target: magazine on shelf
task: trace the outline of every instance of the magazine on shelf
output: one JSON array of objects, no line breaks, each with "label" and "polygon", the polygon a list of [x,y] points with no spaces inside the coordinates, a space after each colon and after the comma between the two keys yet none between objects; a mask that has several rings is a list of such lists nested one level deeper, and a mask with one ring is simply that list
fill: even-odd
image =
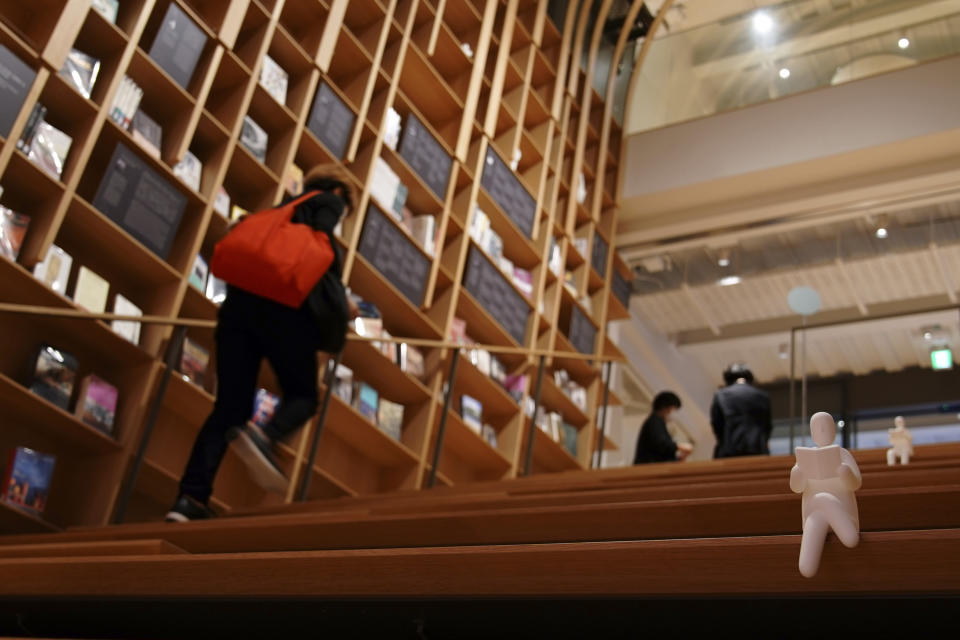
[{"label": "magazine on shelf", "polygon": [[209,268],[207,262],[200,254],[195,256],[194,263],[189,278],[189,284],[202,293],[205,292]]},{"label": "magazine on shelf", "polygon": [[465,424],[479,435],[481,433],[483,424],[482,415],[483,407],[480,401],[468,395],[465,394],[461,396],[461,416]]},{"label": "magazine on shelf", "polygon": [[58,180],[60,179],[72,144],[72,138],[42,119],[37,125],[36,131],[30,144],[28,155],[29,159],[51,176]]},{"label": "magazine on shelf", "polygon": [[101,65],[100,60],[75,49],[71,49],[61,69],[59,74],[68,84],[85,98],[89,99],[100,70]]},{"label": "magazine on shelf", "polygon": [[34,361],[32,381],[29,388],[32,392],[64,410],[68,409],[75,384],[78,366],[77,360],[72,354],[47,344],[40,346]]},{"label": "magazine on shelf", "polygon": [[[139,345],[140,328],[141,324],[135,321],[119,320],[113,320],[112,325],[113,331],[135,345]],[[114,303],[113,313],[118,315],[129,316],[143,316],[142,310],[121,294],[117,294]]]},{"label": "magazine on shelf", "polygon": [[55,456],[42,453],[26,447],[16,447],[11,454],[4,481],[2,499],[8,504],[34,513],[38,515],[42,513],[46,505],[56,460]]},{"label": "magazine on shelf", "polygon": [[378,415],[378,427],[397,441],[401,439],[404,411],[404,406],[381,398],[379,402]]},{"label": "magazine on shelf", "polygon": [[82,309],[92,313],[101,313],[105,311],[109,290],[109,283],[99,275],[85,266],[80,266],[74,290],[73,299],[76,305]]},{"label": "magazine on shelf", "polygon": [[0,206],[0,254],[12,261],[17,261],[30,221],[30,217],[12,210],[6,207]]},{"label": "magazine on shelf", "polygon": [[375,423],[378,419],[379,399],[379,395],[378,391],[369,385],[361,382],[358,387],[358,391],[356,395],[357,405],[358,411],[366,418]]},{"label": "magazine on shelf", "polygon": [[265,163],[268,145],[268,134],[264,129],[248,116],[245,116],[243,121],[240,142],[251,154],[261,162]]},{"label": "magazine on shelf", "polygon": [[33,106],[16,145],[17,149],[28,155],[39,124],[45,118],[48,109],[38,101]]},{"label": "magazine on shelf", "polygon": [[118,400],[118,389],[94,374],[89,374],[81,380],[79,388],[75,411],[75,415],[84,423],[109,435],[113,434],[115,417]]},{"label": "magazine on shelf", "polygon": [[66,290],[72,264],[72,257],[57,245],[51,245],[43,261],[38,263],[34,268],[34,276],[51,289],[62,295],[66,295]]},{"label": "magazine on shelf", "polygon": [[131,133],[134,140],[154,158],[159,159],[161,154],[162,139],[163,131],[161,125],[154,120],[142,110],[138,110],[132,115],[131,128]]},{"label": "magazine on shelf", "polygon": [[180,161],[173,168],[173,173],[194,191],[199,193],[203,166],[199,159],[192,153],[188,149]]},{"label": "magazine on shelf", "polygon": [[288,86],[288,74],[269,56],[265,55],[262,59],[262,64],[259,83],[274,100],[281,105],[285,105],[286,101]]}]

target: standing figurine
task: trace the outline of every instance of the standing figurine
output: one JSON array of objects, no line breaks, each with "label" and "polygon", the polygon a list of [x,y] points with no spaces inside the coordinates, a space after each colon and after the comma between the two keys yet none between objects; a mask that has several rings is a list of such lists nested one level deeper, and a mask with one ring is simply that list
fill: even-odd
[{"label": "standing figurine", "polygon": [[799,561],[799,570],[802,575],[809,578],[817,573],[824,543],[827,534],[831,529],[846,547],[853,548],[859,543],[859,514],[854,492],[860,487],[862,482],[859,468],[849,451],[833,443],[836,436],[836,427],[831,414],[820,412],[812,417],[810,423],[811,434],[816,447],[799,447],[795,449],[797,463],[791,470],[790,487],[793,492],[802,494],[802,507],[803,529]]},{"label": "standing figurine", "polygon": [[896,416],[894,420],[895,428],[888,430],[891,448],[887,450],[887,462],[890,467],[896,465],[896,458],[899,456],[901,464],[905,465],[909,463],[910,457],[913,453],[912,436],[909,430],[905,428],[905,419],[901,416]]}]

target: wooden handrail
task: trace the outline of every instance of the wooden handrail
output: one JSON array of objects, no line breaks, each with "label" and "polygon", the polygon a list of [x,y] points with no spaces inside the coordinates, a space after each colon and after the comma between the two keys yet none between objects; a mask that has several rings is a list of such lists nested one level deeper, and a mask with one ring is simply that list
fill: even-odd
[{"label": "wooden handrail", "polygon": [[[446,349],[481,349],[491,353],[517,355],[524,355],[573,360],[586,360],[622,362],[626,360],[621,356],[610,356],[602,354],[586,354],[578,352],[503,346],[499,345],[475,344],[466,345],[449,341],[396,336],[384,337],[361,336],[350,332],[346,339],[357,342],[368,342],[406,344],[413,346]],[[26,305],[11,303],[0,303],[0,313],[7,313],[45,317],[69,318],[78,320],[101,321],[126,321],[182,327],[215,328],[217,321],[192,318],[182,318],[152,315],[134,316],[110,313],[94,313],[78,310],[36,305]]]}]

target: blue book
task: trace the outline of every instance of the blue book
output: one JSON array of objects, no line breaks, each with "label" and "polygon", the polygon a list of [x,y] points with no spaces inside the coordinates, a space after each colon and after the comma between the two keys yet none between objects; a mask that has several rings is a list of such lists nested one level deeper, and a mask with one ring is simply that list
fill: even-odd
[{"label": "blue book", "polygon": [[376,424],[378,417],[379,399],[379,395],[376,389],[365,383],[360,383],[358,395],[358,409],[360,413]]},{"label": "blue book", "polygon": [[2,498],[6,503],[40,514],[44,509],[47,501],[48,493],[55,464],[55,456],[41,453],[24,447],[17,447],[13,452],[8,469]]},{"label": "blue book", "polygon": [[564,447],[573,457],[577,457],[577,445],[579,432],[576,427],[567,423],[563,423],[561,428],[562,430],[562,442]]}]

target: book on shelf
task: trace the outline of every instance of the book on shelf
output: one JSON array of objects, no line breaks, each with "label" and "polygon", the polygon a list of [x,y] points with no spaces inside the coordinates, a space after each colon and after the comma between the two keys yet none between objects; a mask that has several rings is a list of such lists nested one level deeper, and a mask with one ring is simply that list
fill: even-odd
[{"label": "book on shelf", "polygon": [[132,121],[134,114],[138,111],[140,102],[143,96],[143,90],[130,77],[125,75],[122,80],[120,85],[116,92],[110,114],[111,119],[119,126],[124,129],[128,129]]},{"label": "book on shelf", "polygon": [[515,266],[512,273],[512,280],[515,285],[527,298],[531,298],[533,294],[533,277],[530,271]]},{"label": "book on shelf", "polygon": [[549,430],[547,432],[550,437],[556,442],[560,442],[561,436],[561,426],[563,423],[562,416],[556,412],[551,412],[547,414]]},{"label": "book on shelf", "polygon": [[491,355],[488,351],[481,349],[477,349],[477,361],[476,365],[480,372],[489,377],[491,374]]},{"label": "book on shelf", "polygon": [[353,370],[344,365],[338,364],[334,372],[334,379],[332,392],[344,402],[349,405],[353,405],[355,390]]},{"label": "book on shelf", "polygon": [[303,193],[304,187],[303,183],[304,179],[304,174],[302,169],[295,164],[291,163],[288,167],[284,179],[284,183],[285,191],[290,195],[296,196]]},{"label": "book on shelf", "polygon": [[271,58],[265,54],[262,59],[262,64],[259,83],[272,98],[281,105],[285,105],[286,101],[288,86],[288,74]]},{"label": "book on shelf", "polygon": [[227,293],[227,283],[211,274],[208,277],[205,290],[205,297],[215,304],[219,305],[225,300]]},{"label": "book on shelf", "polygon": [[105,311],[109,290],[109,283],[99,275],[85,266],[80,266],[73,295],[74,304],[91,313],[101,313]]},{"label": "book on shelf", "polygon": [[461,396],[461,418],[466,425],[479,435],[481,434],[483,422],[482,415],[483,410],[482,403],[471,396],[465,394]]},{"label": "book on shelf", "polygon": [[195,258],[189,277],[189,284],[202,293],[206,292],[205,291],[209,269],[207,262],[199,253]]},{"label": "book on shelf", "polygon": [[250,420],[254,424],[262,428],[267,426],[273,418],[281,398],[265,389],[261,388],[256,392],[252,414]]},{"label": "book on shelf", "polygon": [[589,242],[587,238],[583,237],[578,237],[573,239],[573,243],[574,247],[581,256],[586,260],[588,253]]},{"label": "book on shelf", "polygon": [[61,295],[65,295],[72,264],[72,256],[56,245],[51,245],[43,261],[36,264],[34,268],[34,276],[48,287]]},{"label": "book on shelf", "polygon": [[[0,43],[0,76],[3,80],[0,89],[3,93],[3,99],[0,99],[0,137],[9,138],[13,126],[20,114],[25,102],[37,76],[37,71],[5,46]],[[11,42],[5,36],[3,42]],[[12,6],[9,2],[4,6]]]},{"label": "book on shelf", "polygon": [[32,392],[64,410],[68,410],[76,379],[78,364],[77,359],[71,354],[47,344],[41,344],[34,361],[32,381],[29,388]]},{"label": "book on shelf", "polygon": [[576,427],[565,422],[563,422],[561,426],[562,436],[562,445],[572,457],[577,457],[578,443],[578,437],[579,433]]},{"label": "book on shelf", "polygon": [[451,322],[449,337],[450,342],[457,344],[465,344],[467,340],[466,335],[466,321],[458,317],[454,317]]},{"label": "book on shelf", "polygon": [[356,396],[356,407],[359,413],[371,421],[376,423],[378,417],[379,399],[379,395],[378,391],[368,384],[361,382],[358,386],[358,390]]},{"label": "book on shelf", "polygon": [[564,388],[570,380],[568,372],[565,369],[559,368],[553,371],[554,382],[560,389],[564,389]]},{"label": "book on shelf", "polygon": [[16,145],[17,149],[25,154],[29,153],[35,135],[39,124],[44,118],[47,112],[47,108],[38,101],[33,106]]},{"label": "book on shelf", "polygon": [[555,238],[551,237],[549,253],[549,269],[558,277],[562,274],[563,267],[561,249]]},{"label": "book on shelf", "polygon": [[115,24],[116,22],[119,6],[119,0],[91,0],[91,7],[111,23]]},{"label": "book on shelf", "polygon": [[13,261],[17,261],[30,221],[30,217],[0,205],[0,254]]},{"label": "book on shelf", "polygon": [[584,173],[580,172],[578,176],[577,185],[577,189],[576,198],[578,203],[581,204],[585,203],[587,196],[587,187]]},{"label": "book on shelf", "polygon": [[481,431],[481,436],[491,447],[496,448],[498,447],[498,436],[496,431],[490,424],[484,424]]},{"label": "book on shelf", "polygon": [[214,199],[213,208],[215,211],[224,217],[229,219],[231,211],[231,202],[230,197],[226,190],[221,186],[220,186]]},{"label": "book on shelf", "polygon": [[499,259],[498,266],[505,276],[512,281],[514,272],[515,265],[510,259],[503,255],[501,255]]},{"label": "book on shelf", "polygon": [[59,71],[59,75],[75,90],[86,99],[90,99],[92,91],[100,71],[101,61],[76,49],[72,48],[66,58],[64,64]]},{"label": "book on shelf", "polygon": [[491,355],[490,360],[490,377],[496,382],[502,385],[504,385],[506,381],[506,368],[496,356]]},{"label": "book on shelf", "polygon": [[503,258],[503,242],[501,236],[497,234],[492,228],[487,230],[485,237],[486,241],[484,248],[492,260],[494,264],[503,269],[501,266],[501,262]]},{"label": "book on shelf", "polygon": [[357,335],[364,337],[381,337],[383,330],[381,318],[373,318],[360,316],[354,319],[354,329]]},{"label": "book on shelf", "polygon": [[173,168],[173,174],[187,185],[195,192],[199,192],[203,166],[199,159],[192,153],[188,149],[183,157]]},{"label": "book on shelf", "polygon": [[397,441],[401,440],[401,435],[403,423],[404,409],[403,405],[381,398],[379,402],[378,415],[378,425],[380,429]]},{"label": "book on shelf", "polygon": [[3,499],[7,504],[27,510],[38,515],[44,511],[48,497],[56,460],[55,456],[24,447],[16,447],[11,454],[4,480]]},{"label": "book on shelf", "polygon": [[117,388],[94,374],[89,374],[81,380],[79,387],[75,410],[75,414],[82,422],[107,434],[112,436],[119,394]]},{"label": "book on shelf", "polygon": [[421,215],[412,217],[410,224],[410,232],[414,239],[428,255],[432,257],[435,255],[436,219],[431,215]]},{"label": "book on shelf", "polygon": [[402,127],[402,120],[400,114],[391,107],[387,111],[385,122],[384,144],[392,150],[396,150],[398,145]]},{"label": "book on shelf", "polygon": [[[139,345],[140,329],[141,326],[140,322],[129,320],[113,320],[111,325],[113,331],[135,345]],[[117,294],[114,302],[113,313],[118,315],[129,316],[143,316],[142,310],[121,294]]]},{"label": "book on shelf", "polygon": [[268,145],[268,133],[262,128],[249,116],[245,116],[243,122],[240,139],[240,143],[256,158],[261,162],[265,162]]},{"label": "book on shelf", "polygon": [[183,375],[184,379],[202,388],[206,381],[206,376],[209,363],[209,352],[188,337],[185,336],[181,353],[179,372]]},{"label": "book on shelf", "polygon": [[388,212],[398,221],[403,221],[402,212],[408,192],[407,188],[386,161],[379,157],[374,162],[373,172],[370,178],[370,194],[383,209]]},{"label": "book on shelf", "polygon": [[527,382],[527,375],[514,375],[507,375],[504,380],[503,385],[505,389],[515,402],[519,403],[523,397],[526,390]]},{"label": "book on shelf", "polygon": [[156,34],[149,51],[149,57],[178,84],[185,90],[189,85],[202,52],[207,43],[207,34],[196,25],[183,9],[175,2],[171,2]]},{"label": "book on shelf", "polygon": [[586,411],[587,407],[587,399],[586,390],[582,387],[578,385],[572,388],[569,395],[575,406],[582,411]]},{"label": "book on shelf", "polygon": [[58,180],[60,179],[72,144],[72,137],[42,119],[38,122],[29,148],[28,157],[32,161],[49,175]]},{"label": "book on shelf", "polygon": [[480,247],[485,247],[486,243],[486,235],[490,227],[490,220],[483,210],[476,206],[474,210],[474,214],[471,220],[469,232],[470,236]]},{"label": "book on shelf", "polygon": [[398,349],[398,364],[403,371],[418,378],[422,378],[425,373],[424,357],[421,351],[417,348],[402,342]]},{"label": "book on shelf", "polygon": [[392,338],[392,335],[385,329],[381,329],[380,336],[386,340],[383,342],[375,342],[374,345],[386,358],[393,362],[395,362],[397,358],[397,343],[392,341],[386,341]]},{"label": "book on shelf", "polygon": [[163,133],[161,125],[154,120],[142,110],[137,110],[132,117],[131,126],[131,134],[134,141],[144,149],[154,158],[159,159],[161,154],[162,138]]}]

